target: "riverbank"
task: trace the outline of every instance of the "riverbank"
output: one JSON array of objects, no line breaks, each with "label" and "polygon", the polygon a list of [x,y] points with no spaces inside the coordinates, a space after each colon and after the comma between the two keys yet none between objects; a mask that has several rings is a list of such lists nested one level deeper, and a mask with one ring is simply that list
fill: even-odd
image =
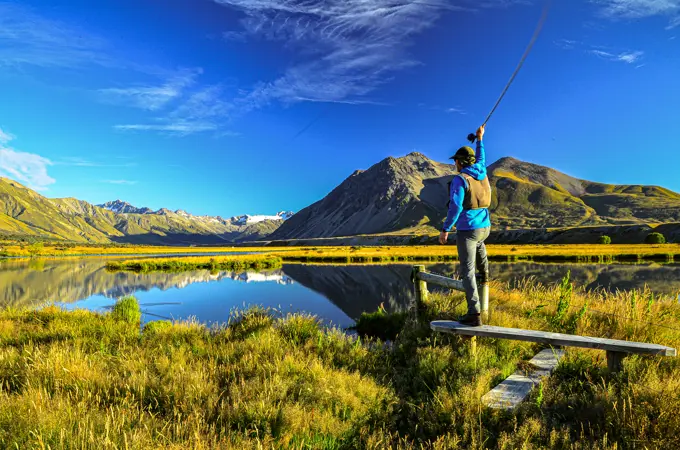
[{"label": "riverbank", "polygon": [[265,251],[276,250],[285,251],[286,247],[271,247],[267,248],[259,247],[246,247],[224,246],[220,247],[202,246],[181,247],[169,246],[157,246],[110,244],[95,244],[89,245],[55,242],[33,244],[12,242],[0,242],[0,257],[59,257],[92,256],[150,255],[179,254],[228,253],[240,252],[259,253]]},{"label": "riverbank", "polygon": [[[86,256],[134,256],[173,255],[186,259],[181,255],[232,253],[247,253],[279,257],[285,262],[338,263],[434,262],[457,261],[456,243],[447,245],[349,246],[287,247],[164,247],[142,246],[84,246],[62,247],[57,245],[49,247],[13,246],[0,247],[0,257],[63,257]],[[556,262],[589,262],[596,263],[653,261],[658,262],[669,262],[680,261],[680,244],[649,245],[645,244],[593,245],[589,244],[551,245],[532,245],[528,244],[512,245],[489,244],[487,247],[490,260],[504,262],[515,261]]]},{"label": "riverbank", "polygon": [[[211,330],[194,323],[151,322],[140,330],[138,305],[129,298],[105,315],[84,311],[65,312],[52,307],[37,311],[0,311],[0,443],[2,448],[234,448],[303,448],[326,449],[357,448],[575,448],[629,447],[676,448],[680,445],[680,365],[677,358],[627,357],[622,374],[607,374],[604,352],[571,348],[551,379],[513,414],[482,409],[480,397],[533,356],[540,347],[525,342],[479,339],[476,359],[470,355],[468,345],[458,337],[433,334],[427,325],[429,320],[451,318],[462,312],[461,295],[432,294],[420,324],[413,324],[403,313],[391,317],[381,312],[359,322],[366,334],[388,329],[383,321],[390,321],[393,346],[322,328],[314,318],[298,315],[277,317],[259,308],[234,315],[229,326]],[[573,291],[567,281],[561,286],[547,287],[526,283],[513,290],[498,284],[492,285],[492,324],[651,342],[680,348],[680,306],[670,298],[658,298],[647,292],[626,292],[610,295]]]},{"label": "riverbank", "polygon": [[276,269],[282,267],[282,259],[276,256],[262,255],[236,255],[232,256],[206,257],[162,258],[128,260],[124,261],[110,261],[106,263],[107,270],[114,271],[120,271],[124,270],[138,272],[149,272],[154,271],[177,272],[206,269],[209,270],[221,270],[238,271]]},{"label": "riverbank", "polygon": [[[680,261],[680,244],[667,244],[663,245],[497,245],[487,245],[488,258],[493,261],[509,262],[516,261],[556,262],[592,262],[596,263],[649,261],[668,262]],[[353,247],[322,247],[291,249],[285,252],[271,251],[271,254],[279,256],[286,262],[332,262],[336,263],[401,262],[440,262],[455,261],[458,257],[455,245],[431,245],[433,246]]]}]

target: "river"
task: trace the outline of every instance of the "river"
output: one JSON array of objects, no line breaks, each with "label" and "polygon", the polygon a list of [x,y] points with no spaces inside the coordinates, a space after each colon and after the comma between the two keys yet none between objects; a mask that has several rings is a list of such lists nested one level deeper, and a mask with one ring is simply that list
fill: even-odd
[{"label": "river", "polygon": [[[133,295],[137,297],[142,308],[144,322],[163,318],[184,320],[193,319],[208,324],[227,322],[234,310],[256,305],[273,308],[281,312],[306,312],[316,315],[326,323],[347,327],[365,311],[374,311],[382,304],[391,311],[404,309],[414,297],[409,279],[411,265],[359,265],[341,266],[288,264],[275,271],[235,273],[226,271],[212,273],[204,270],[180,273],[155,273],[109,272],[104,268],[107,258],[89,257],[85,258],[57,260],[0,260],[0,306],[36,308],[53,302],[67,309],[82,308],[104,311],[110,308],[120,296]],[[492,277],[504,282],[513,283],[527,277],[533,277],[544,283],[557,283],[569,270],[576,285],[591,289],[624,290],[648,288],[657,293],[676,297],[680,291],[680,265],[641,264],[632,265],[496,263],[492,265]],[[457,269],[455,264],[428,264],[428,270],[451,276]]]}]

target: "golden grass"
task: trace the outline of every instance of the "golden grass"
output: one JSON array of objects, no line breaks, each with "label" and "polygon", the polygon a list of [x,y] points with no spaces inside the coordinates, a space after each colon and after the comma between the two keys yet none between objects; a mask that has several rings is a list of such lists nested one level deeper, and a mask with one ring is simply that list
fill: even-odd
[{"label": "golden grass", "polygon": [[[516,260],[560,261],[601,262],[651,260],[671,261],[680,256],[680,244],[667,244],[663,245],[487,245],[489,257],[493,260],[509,261]],[[458,259],[455,245],[431,245],[429,246],[351,247],[323,247],[291,249],[284,252],[274,250],[270,253],[279,256],[285,261],[314,262],[378,262],[401,261],[446,261]]]},{"label": "golden grass", "polygon": [[[484,410],[479,398],[541,348],[533,343],[479,338],[476,357],[470,354],[468,344],[459,337],[434,333],[427,327],[430,320],[451,318],[463,311],[462,294],[432,294],[419,323],[403,319],[391,346],[365,338],[355,338],[335,329],[322,329],[316,319],[298,314],[276,319],[265,310],[255,309],[234,315],[229,326],[209,329],[195,323],[152,322],[141,329],[134,314],[100,314],[84,311],[65,312],[51,306],[40,311],[0,311],[0,448],[103,449],[251,449],[386,449],[515,448],[534,449],[676,448],[680,447],[680,362],[675,358],[632,356],[625,360],[622,374],[607,374],[604,351],[570,349],[553,376],[514,413]],[[491,321],[493,325],[560,331],[571,330],[580,334],[652,342],[680,348],[680,307],[674,299],[656,297],[647,291],[612,294],[543,286],[527,281],[515,289],[499,284],[492,285]]]},{"label": "golden grass", "polygon": [[[32,256],[46,257],[93,256],[170,254],[179,256],[186,254],[242,252],[264,254],[280,257],[285,262],[320,262],[347,263],[435,261],[451,261],[457,259],[457,251],[454,244],[445,246],[439,245],[388,246],[327,246],[285,247],[173,247],[151,246],[81,246],[63,247],[58,245],[45,246]],[[619,261],[641,261],[650,260],[671,262],[680,258],[680,244],[651,245],[647,244],[612,245],[574,244],[558,245],[487,245],[489,257],[493,260],[500,261],[533,260],[538,261],[599,262],[605,263]],[[0,255],[11,256],[31,256],[30,246],[5,245],[0,247]]]},{"label": "golden grass", "polygon": [[241,271],[251,269],[258,270],[279,268],[282,264],[282,259],[276,256],[264,255],[233,255],[229,256],[224,256],[169,258],[155,258],[139,259],[120,261],[109,261],[106,265],[107,270],[118,271],[124,270],[140,272],[159,271],[168,271],[172,272],[204,269],[211,270],[222,270]]},{"label": "golden grass", "polygon": [[[260,252],[272,250],[285,250],[285,248],[265,247],[255,247],[251,248],[230,246],[214,247],[186,247],[164,246],[124,245],[111,244],[107,245],[84,245],[61,243],[53,243],[51,244],[44,244],[38,255],[43,256],[83,256],[106,255],[180,254],[189,254],[239,252]],[[26,257],[31,255],[29,244],[21,245],[14,242],[0,242],[0,254],[13,257],[20,256]]]}]

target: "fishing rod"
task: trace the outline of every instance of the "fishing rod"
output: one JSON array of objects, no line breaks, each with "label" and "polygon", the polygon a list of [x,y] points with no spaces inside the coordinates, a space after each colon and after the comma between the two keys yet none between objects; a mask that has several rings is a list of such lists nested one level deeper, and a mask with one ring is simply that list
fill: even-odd
[{"label": "fishing rod", "polygon": [[[484,122],[483,127],[487,124],[495,112],[517,76],[520,71],[538,38],[547,19],[552,0],[547,0],[543,10],[543,12],[532,38],[519,63],[494,106]],[[469,142],[474,143],[477,138],[475,133],[470,133],[467,138]]]}]

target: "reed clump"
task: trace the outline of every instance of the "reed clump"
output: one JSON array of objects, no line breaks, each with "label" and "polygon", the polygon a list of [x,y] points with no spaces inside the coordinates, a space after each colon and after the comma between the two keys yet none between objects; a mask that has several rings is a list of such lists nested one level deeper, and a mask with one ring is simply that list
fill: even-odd
[{"label": "reed clump", "polygon": [[235,256],[203,257],[159,258],[140,259],[121,261],[109,261],[106,265],[107,270],[112,271],[124,271],[147,272],[155,271],[178,272],[204,269],[213,271],[222,270],[236,271],[251,270],[263,270],[280,268],[282,264],[281,258],[276,256],[262,255],[233,255]]}]

